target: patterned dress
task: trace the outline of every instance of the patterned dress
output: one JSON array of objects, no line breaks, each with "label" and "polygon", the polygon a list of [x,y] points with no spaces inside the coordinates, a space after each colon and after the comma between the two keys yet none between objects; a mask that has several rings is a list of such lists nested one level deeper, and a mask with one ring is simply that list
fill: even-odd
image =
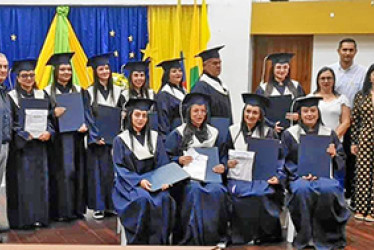
[{"label": "patterned dress", "polygon": [[352,111],[352,144],[358,145],[359,150],[358,151],[356,165],[356,191],[355,195],[356,213],[361,213],[361,214],[374,216],[374,187],[373,183],[374,173],[374,116],[372,98],[372,94],[366,95],[365,97],[361,91],[356,94],[354,101],[354,107]]}]

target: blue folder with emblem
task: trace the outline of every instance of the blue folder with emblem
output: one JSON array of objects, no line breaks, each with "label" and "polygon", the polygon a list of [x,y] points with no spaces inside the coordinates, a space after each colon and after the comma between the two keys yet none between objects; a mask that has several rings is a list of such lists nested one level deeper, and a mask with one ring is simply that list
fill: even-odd
[{"label": "blue folder with emblem", "polygon": [[41,110],[48,110],[49,108],[49,103],[47,99],[43,99],[27,98],[21,98],[20,101],[21,112],[20,113],[19,122],[22,126],[24,124],[25,118],[25,111],[26,109]]},{"label": "blue folder with emblem", "polygon": [[96,122],[96,124],[99,130],[99,134],[101,138],[104,138],[105,143],[111,145],[112,145],[114,137],[120,132],[121,128],[121,109],[117,107],[113,107],[101,105],[98,105],[98,110],[96,118],[95,116]]},{"label": "blue folder with emblem", "polygon": [[287,128],[291,125],[289,120],[285,118],[287,112],[290,112],[290,108],[292,104],[292,96],[290,95],[284,95],[282,96],[271,96],[269,97],[270,103],[269,107],[265,108],[266,118],[275,123],[275,122],[280,121],[280,125],[285,128]]},{"label": "blue folder with emblem", "polygon": [[161,190],[163,184],[167,184],[171,185],[177,183],[181,181],[189,178],[189,177],[188,173],[181,168],[177,163],[173,162],[168,164],[167,164],[147,173],[145,173],[142,177],[147,180],[152,184],[151,189],[152,193],[156,191]]},{"label": "blue folder with emblem", "polygon": [[59,128],[60,133],[68,132],[77,131],[85,121],[84,116],[84,112],[83,99],[81,93],[72,93],[68,94],[64,94],[56,95],[56,102],[58,107],[65,107],[66,109],[63,115],[58,118]]},{"label": "blue folder with emblem", "polygon": [[248,150],[254,152],[255,152],[255,156],[254,163],[252,171],[252,180],[267,180],[272,177],[275,176],[277,168],[278,159],[280,144],[279,140],[273,139],[263,139],[251,138],[248,143]]},{"label": "blue folder with emblem", "polygon": [[314,135],[300,135],[300,143],[298,153],[298,168],[297,172],[299,176],[307,176],[310,172],[313,176],[330,178],[331,170],[331,156],[327,153],[327,149],[331,141],[330,136]]},{"label": "blue folder with emblem", "polygon": [[208,156],[208,159],[206,171],[205,180],[204,182],[209,183],[222,183],[222,179],[221,174],[216,174],[218,173],[213,172],[213,168],[218,165],[220,164],[219,151],[217,147],[212,147],[210,148],[195,148],[196,152],[200,154]]}]

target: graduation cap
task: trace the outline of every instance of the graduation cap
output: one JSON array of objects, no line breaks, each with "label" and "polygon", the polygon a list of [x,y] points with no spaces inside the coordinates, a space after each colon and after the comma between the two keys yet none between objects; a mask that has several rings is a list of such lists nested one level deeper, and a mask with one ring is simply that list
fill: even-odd
[{"label": "graduation cap", "polygon": [[211,99],[210,96],[205,94],[199,93],[188,93],[184,98],[182,102],[183,107],[187,107],[186,108],[196,104],[199,105],[206,105],[208,109],[209,105],[210,107],[210,103]]},{"label": "graduation cap", "polygon": [[203,61],[203,62],[209,59],[214,58],[220,58],[219,51],[221,49],[225,46],[223,45],[217,47],[205,50],[201,52],[197,55],[194,57],[201,57]]},{"label": "graduation cap", "polygon": [[271,54],[266,57],[267,59],[272,61],[273,65],[275,65],[277,63],[281,63],[281,64],[285,63],[289,63],[292,58],[294,55],[294,53],[273,53],[275,54]]},{"label": "graduation cap", "polygon": [[155,103],[155,101],[150,99],[145,99],[141,98],[137,99],[131,98],[133,99],[128,99],[130,100],[126,103],[125,107],[128,111],[136,109],[143,111],[149,111],[154,103]]},{"label": "graduation cap", "polygon": [[98,66],[109,65],[109,60],[111,56],[114,53],[105,53],[103,54],[95,55],[88,59],[87,66],[91,66],[93,68],[97,68]]},{"label": "graduation cap", "polygon": [[307,97],[302,97],[298,98],[295,100],[296,110],[300,110],[302,106],[303,107],[307,107],[318,106],[318,102],[323,99],[322,97],[312,96],[305,96]]},{"label": "graduation cap", "polygon": [[181,68],[180,62],[185,58],[175,58],[177,59],[167,60],[163,61],[156,65],[158,67],[162,67],[164,71],[166,71],[172,68]]},{"label": "graduation cap", "polygon": [[26,71],[35,70],[35,69],[37,62],[35,59],[21,59],[23,60],[19,60],[13,61],[12,73],[19,74],[20,71]]},{"label": "graduation cap", "polygon": [[151,61],[137,61],[133,62],[129,62],[125,64],[124,69],[130,71],[128,72],[139,71],[146,71],[146,69],[148,66],[150,62]]},{"label": "graduation cap", "polygon": [[249,93],[243,93],[242,96],[243,102],[252,106],[257,106],[264,110],[265,110],[265,108],[269,106],[270,102],[270,100],[266,97],[261,95]]},{"label": "graduation cap", "polygon": [[57,53],[51,56],[47,62],[47,65],[57,66],[63,64],[71,64],[70,60],[74,54],[74,52],[68,52],[66,53]]}]

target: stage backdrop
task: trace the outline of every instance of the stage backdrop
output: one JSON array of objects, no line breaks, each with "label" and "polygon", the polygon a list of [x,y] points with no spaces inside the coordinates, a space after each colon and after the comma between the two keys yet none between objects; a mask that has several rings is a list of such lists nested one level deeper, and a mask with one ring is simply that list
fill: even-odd
[{"label": "stage backdrop", "polygon": [[[111,67],[114,72],[120,72],[121,65],[129,61],[138,60],[142,58],[140,50],[145,48],[148,41],[147,18],[147,7],[71,7],[69,12],[68,17],[77,37],[81,44],[87,57],[102,53],[111,52],[115,52],[116,56],[111,59]],[[12,66],[12,61],[21,58],[38,58],[40,53],[53,18],[55,15],[57,6],[46,7],[18,6],[8,6],[4,7],[0,7],[0,52],[5,54],[10,62],[10,66]]]}]

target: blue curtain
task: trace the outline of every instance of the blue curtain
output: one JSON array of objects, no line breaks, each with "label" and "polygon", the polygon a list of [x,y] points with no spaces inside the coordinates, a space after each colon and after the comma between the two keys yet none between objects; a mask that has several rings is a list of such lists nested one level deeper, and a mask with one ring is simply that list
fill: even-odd
[{"label": "blue curtain", "polygon": [[[141,60],[141,56],[140,49],[144,49],[148,41],[147,18],[147,7],[70,7],[69,19],[88,57],[98,54],[117,51],[118,57],[111,58],[111,65],[113,72],[120,72],[120,67],[128,61]],[[0,7],[0,52],[6,55],[11,65],[13,60],[24,58],[37,58],[43,45],[47,33],[51,22],[55,14],[56,6],[50,7],[39,6],[35,7],[5,6],[7,7]]]}]

